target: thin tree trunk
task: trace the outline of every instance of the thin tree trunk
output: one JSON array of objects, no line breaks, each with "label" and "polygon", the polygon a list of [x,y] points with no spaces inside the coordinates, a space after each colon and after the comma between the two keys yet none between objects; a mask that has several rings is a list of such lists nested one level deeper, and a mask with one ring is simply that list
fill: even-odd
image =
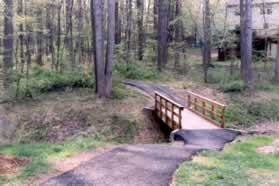
[{"label": "thin tree trunk", "polygon": [[116,26],[115,31],[116,29],[115,34],[115,44],[120,44],[121,42],[121,19],[119,13],[120,13],[119,10],[119,0],[116,0],[115,5],[115,20]]},{"label": "thin tree trunk", "polygon": [[243,47],[244,45],[244,56],[241,56],[245,58],[243,60],[242,58],[243,66],[244,80],[246,89],[252,93],[253,87],[253,82],[252,61],[252,0],[244,0],[246,1],[245,6],[245,20],[244,24],[245,32],[245,40],[242,44]]},{"label": "thin tree trunk", "polygon": [[77,46],[76,46],[78,53],[78,62],[81,63],[82,61],[82,54],[83,38],[82,34],[83,30],[83,11],[82,0],[77,0],[78,8],[78,26],[79,32],[78,30]]},{"label": "thin tree trunk", "polygon": [[204,82],[207,83],[208,81],[208,69],[209,65],[211,62],[211,24],[210,7],[209,0],[204,0],[204,19],[203,23],[204,27],[204,38],[203,55],[203,60],[204,78]]},{"label": "thin tree trunk", "polygon": [[181,11],[182,5],[181,0],[176,0],[176,20],[178,17],[178,19],[175,26],[175,37],[176,47],[177,45],[175,52],[175,68],[177,69],[179,68],[179,64],[181,59],[181,52],[182,54],[181,48],[182,48],[181,44],[183,41],[183,23],[181,19],[182,13],[181,15]]},{"label": "thin tree trunk", "polygon": [[144,27],[143,23],[144,19],[144,0],[137,0],[138,17],[138,45],[139,43],[138,50],[138,58],[141,62],[143,60],[144,52],[144,39],[145,41],[144,37],[145,33],[144,32]]},{"label": "thin tree trunk", "polygon": [[241,77],[244,78],[244,72],[243,67],[245,59],[245,12],[244,1],[246,0],[240,0],[240,48],[241,64],[240,69],[241,73]]},{"label": "thin tree trunk", "polygon": [[75,63],[74,47],[73,44],[73,15],[72,17],[73,12],[73,8],[74,0],[67,0],[66,3],[66,34],[65,41],[66,47],[68,51],[71,63],[72,70],[74,69]]},{"label": "thin tree trunk", "polygon": [[279,83],[279,40],[278,38],[277,49],[277,55],[275,69],[275,81]]},{"label": "thin tree trunk", "polygon": [[165,67],[168,62],[168,38],[169,32],[168,32],[169,10],[169,1],[167,0],[161,0],[159,4],[159,12],[158,31],[158,60],[158,68],[160,71]]},{"label": "thin tree trunk", "polygon": [[13,33],[14,35],[13,28],[13,0],[4,0],[5,5],[4,6],[4,36],[3,47],[4,51],[3,64],[3,72],[4,77],[3,86],[5,90],[6,94],[8,94],[10,86],[12,82],[12,77],[11,79],[12,74],[13,62]]},{"label": "thin tree trunk", "polygon": [[153,23],[154,21],[153,26],[154,24],[154,32],[155,34],[158,30],[158,19],[159,5],[159,0],[154,0],[154,4],[153,9],[154,18]]},{"label": "thin tree trunk", "polygon": [[43,13],[41,8],[40,6],[37,10],[37,15],[36,15],[38,20],[37,37],[37,48],[38,46],[37,53],[37,64],[41,66],[43,65],[43,23],[42,25],[43,19]]},{"label": "thin tree trunk", "polygon": [[94,1],[96,0],[91,0],[90,4],[91,10],[91,32],[92,36],[91,43],[92,47],[90,48],[92,48],[91,52],[93,57],[92,56],[92,60],[94,60],[93,65],[94,63],[95,83],[96,81],[95,89],[95,93],[99,92],[98,91],[98,86],[97,81],[98,83],[98,79],[97,72],[98,74],[97,68],[98,64],[97,63],[96,54],[97,56],[96,51],[96,43],[95,32],[96,34],[95,25],[95,12],[94,12],[95,10],[94,5],[95,7]]},{"label": "thin tree trunk", "polygon": [[131,54],[131,45],[132,29],[132,0],[127,0],[127,8],[128,6],[127,15],[127,26],[126,30],[127,36],[126,36],[127,41],[125,42],[127,42],[126,51],[126,63],[128,64],[130,62]]},{"label": "thin tree trunk", "polygon": [[105,81],[106,85],[105,90],[105,96],[107,97],[111,97],[112,93],[112,70],[113,58],[115,39],[115,0],[108,0],[108,34],[107,39],[108,37],[107,47],[105,73]]},{"label": "thin tree trunk", "polygon": [[[19,37],[20,53],[20,72],[23,73],[24,69],[25,60],[24,59],[24,37],[23,32],[24,32],[23,28],[23,24],[21,22],[19,25]],[[23,16],[23,0],[18,0],[18,16]]]},{"label": "thin tree trunk", "polygon": [[60,58],[61,41],[61,11],[62,7],[61,2],[58,4],[57,11],[58,16],[57,19],[57,43],[56,41],[57,49],[56,65],[55,67],[56,71],[58,71],[61,63]]}]

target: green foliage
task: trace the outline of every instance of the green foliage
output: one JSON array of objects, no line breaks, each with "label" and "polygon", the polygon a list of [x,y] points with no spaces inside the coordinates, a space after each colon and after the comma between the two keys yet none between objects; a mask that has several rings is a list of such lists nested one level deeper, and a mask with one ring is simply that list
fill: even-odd
[{"label": "green foliage", "polygon": [[256,117],[258,121],[271,120],[278,121],[279,119],[279,100],[273,100],[269,102],[254,103],[250,104],[248,108],[248,113]]},{"label": "green foliage", "polygon": [[94,78],[90,75],[84,74],[80,69],[75,70],[77,71],[60,73],[55,71],[44,69],[39,67],[35,67],[37,68],[34,68],[30,76],[29,80],[27,80],[27,78],[22,79],[20,85],[19,83],[19,87],[15,87],[18,85],[14,85],[16,90],[17,90],[16,95],[22,97],[35,97],[36,95],[52,91],[59,90],[67,88],[93,88],[94,86]]},{"label": "green foliage", "polygon": [[128,64],[122,63],[118,63],[114,65],[114,72],[119,74],[121,76],[126,79],[143,80],[156,79],[159,77],[159,73],[157,69],[150,67],[146,67],[135,64]]},{"label": "green foliage", "polygon": [[240,80],[235,80],[237,81],[234,81],[223,83],[220,85],[220,87],[225,93],[232,92],[241,92],[243,91],[245,87],[244,82]]},{"label": "green foliage", "polygon": [[238,73],[234,73],[232,74],[225,69],[223,68],[217,68],[219,69],[210,70],[208,75],[208,79],[209,83],[214,84],[218,84],[219,88],[226,93],[233,92],[241,92],[244,90],[245,86],[243,81],[241,80],[240,79],[240,74]]},{"label": "green foliage", "polygon": [[248,109],[246,105],[243,105],[239,103],[238,103],[231,105],[227,107],[225,113],[226,122],[229,126],[231,123],[242,126],[247,126],[251,125],[256,122],[256,117],[250,114],[249,115]]},{"label": "green foliage", "polygon": [[273,181],[277,180],[279,163],[278,155],[264,155],[256,152],[257,147],[268,145],[272,143],[273,138],[278,139],[278,137],[261,137],[248,137],[245,141],[241,141],[226,147],[224,151],[220,152],[215,152],[211,151],[203,152],[198,156],[194,157],[193,161],[184,163],[177,171],[175,180],[177,186],[188,186],[203,185],[207,186],[232,185],[270,185],[267,183],[276,183]]},{"label": "green foliage", "polygon": [[29,164],[20,171],[18,175],[8,177],[0,176],[0,185],[7,183],[12,184],[14,182],[27,179],[28,177],[33,176],[39,175],[47,172],[51,168],[49,160],[54,159],[61,159],[78,154],[79,153],[88,149],[93,149],[98,147],[105,146],[105,144],[97,140],[86,138],[79,138],[74,140],[59,144],[52,144],[48,143],[42,144],[20,144],[6,145],[0,146],[0,153],[20,157],[29,157],[33,160]]},{"label": "green foliage", "polygon": [[237,125],[246,126],[252,125],[260,122],[269,121],[279,121],[279,114],[278,116],[279,110],[279,100],[274,100],[270,101],[261,102],[243,103],[236,103],[232,105],[227,108],[225,114],[226,122],[231,123],[233,123]]}]

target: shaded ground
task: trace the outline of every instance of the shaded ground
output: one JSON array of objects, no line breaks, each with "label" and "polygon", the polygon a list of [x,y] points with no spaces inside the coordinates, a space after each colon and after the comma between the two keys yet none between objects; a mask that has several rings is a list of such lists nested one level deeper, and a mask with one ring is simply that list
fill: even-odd
[{"label": "shaded ground", "polygon": [[[130,145],[116,148],[108,152],[106,152],[82,164],[76,168],[61,175],[53,178],[40,185],[52,186],[75,185],[98,185],[102,186],[106,185],[121,186],[147,186],[151,185],[166,186],[171,184],[173,175],[179,165],[186,160],[190,160],[193,155],[200,151],[205,149],[212,150],[219,150],[223,149],[224,145],[234,140],[238,133],[230,130],[216,129],[218,130],[200,130],[180,131],[174,135],[174,139],[184,141],[184,143],[180,145],[170,144],[162,144]],[[158,85],[149,85],[132,81],[127,81],[126,84],[136,87],[150,95],[154,95],[154,91],[159,91],[174,100],[181,104],[186,105],[185,99],[178,96],[169,88]]]},{"label": "shaded ground", "polygon": [[0,175],[10,174],[14,173],[20,168],[24,166],[30,162],[30,159],[26,158],[18,158],[0,154]]},{"label": "shaded ground", "polygon": [[161,142],[164,138],[158,126],[152,124],[155,124],[142,110],[149,100],[144,96],[128,89],[124,89],[128,96],[123,99],[115,99],[104,101],[97,99],[92,92],[84,90],[74,90],[73,92],[53,93],[36,100],[31,100],[13,103],[0,104],[0,144],[17,143],[49,142],[54,143],[60,142],[80,136],[93,136],[97,135],[105,140],[123,143],[150,143]]}]

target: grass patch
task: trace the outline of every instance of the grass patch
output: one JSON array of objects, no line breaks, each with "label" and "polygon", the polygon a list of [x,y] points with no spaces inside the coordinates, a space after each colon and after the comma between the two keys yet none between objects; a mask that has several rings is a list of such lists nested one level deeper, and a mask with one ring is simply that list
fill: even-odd
[{"label": "grass patch", "polygon": [[0,185],[8,183],[11,184],[19,182],[27,179],[32,176],[35,176],[46,173],[51,169],[51,164],[50,166],[51,161],[56,160],[62,159],[76,155],[81,152],[89,149],[93,149],[99,147],[106,146],[106,144],[96,139],[91,138],[83,138],[81,137],[64,143],[56,144],[47,143],[37,144],[20,144],[4,145],[0,146],[0,153],[20,157],[29,157],[33,160],[25,167],[19,171],[17,175],[9,176],[0,176]]},{"label": "grass patch", "polygon": [[[176,174],[176,186],[188,186],[203,185],[207,186],[232,185],[261,185],[263,184],[272,186],[270,176],[264,176],[267,171],[271,175],[278,175],[279,159],[279,155],[268,155],[258,154],[256,151],[257,147],[271,144],[274,138],[279,138],[279,137],[259,137],[248,137],[241,141],[226,147],[223,152],[203,152],[193,159],[193,161],[184,163],[178,170]],[[260,177],[255,175],[255,171],[257,175],[263,175]],[[278,184],[277,181],[274,185]],[[272,178],[276,180],[276,177]]]}]

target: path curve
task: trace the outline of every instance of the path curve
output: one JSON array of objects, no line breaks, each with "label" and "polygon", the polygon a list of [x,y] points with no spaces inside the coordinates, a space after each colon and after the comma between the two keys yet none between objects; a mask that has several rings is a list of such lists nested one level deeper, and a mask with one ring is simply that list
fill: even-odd
[{"label": "path curve", "polygon": [[[129,145],[121,147],[118,147],[102,154],[82,164],[76,168],[61,175],[50,179],[40,185],[47,186],[66,186],[70,185],[89,186],[141,186],[168,186],[172,181],[172,177],[178,166],[183,162],[191,159],[193,155],[200,151],[205,149],[214,150],[219,150],[223,149],[224,145],[234,140],[239,133],[233,131],[219,129],[221,130],[212,130],[208,131],[204,130],[186,131],[179,131],[174,134],[174,139],[185,142],[179,145],[173,144],[149,144]],[[145,92],[150,95],[154,95],[154,91],[160,91],[170,98],[184,105],[186,104],[181,98],[177,96],[172,90],[167,87],[149,84],[133,81],[128,81],[124,83],[134,87],[135,87]]]}]

